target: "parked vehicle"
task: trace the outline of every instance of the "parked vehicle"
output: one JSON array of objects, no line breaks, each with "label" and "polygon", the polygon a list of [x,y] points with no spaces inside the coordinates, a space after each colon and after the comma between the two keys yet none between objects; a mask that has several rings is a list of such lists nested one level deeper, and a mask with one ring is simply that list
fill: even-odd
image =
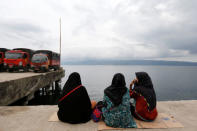
[{"label": "parked vehicle", "polygon": [[0,71],[4,71],[5,70],[4,65],[5,52],[10,50],[5,48],[0,48]]},{"label": "parked vehicle", "polygon": [[47,70],[52,69],[56,70],[60,68],[60,55],[57,53],[53,52],[49,50],[39,50],[35,51],[35,53],[32,58],[31,65],[31,66],[35,73],[36,72],[40,70],[43,71],[49,71]]},{"label": "parked vehicle", "polygon": [[19,71],[19,69],[23,69],[24,71],[28,71],[30,69],[31,59],[33,55],[34,51],[30,49],[24,48],[15,48],[15,49],[8,51],[5,53],[4,64],[4,65],[8,71],[15,71],[15,70]]},{"label": "parked vehicle", "polygon": [[44,54],[40,53],[36,54],[34,54],[31,61],[31,67],[34,71],[35,72],[40,71],[44,71],[45,72],[49,70],[49,61],[48,57]]}]

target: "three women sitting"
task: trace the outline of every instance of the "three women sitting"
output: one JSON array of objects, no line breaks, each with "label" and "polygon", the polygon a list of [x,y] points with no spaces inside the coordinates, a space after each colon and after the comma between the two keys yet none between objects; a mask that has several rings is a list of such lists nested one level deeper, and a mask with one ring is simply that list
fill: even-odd
[{"label": "three women sitting", "polygon": [[[143,72],[139,73],[136,73],[137,79],[132,82],[131,87],[134,83],[134,89],[127,90],[125,79],[124,76],[120,73],[115,74],[112,81],[112,84],[104,90],[104,97],[103,101],[104,105],[102,108],[102,113],[103,119],[106,124],[107,125],[112,127],[127,128],[137,127],[135,122],[133,119],[132,115],[139,119],[147,121],[155,119],[157,115],[156,106],[156,98],[152,83],[150,78],[147,73]],[[70,123],[74,124],[79,123],[83,123],[88,121],[91,119],[92,109],[95,105],[95,102],[91,102],[85,87],[81,85],[81,81],[79,73],[72,73],[69,77],[65,85],[64,86],[62,96],[59,101],[58,107],[59,107],[58,113],[58,117],[61,121]],[[135,99],[133,105],[130,105],[130,96]],[[146,100],[142,100],[144,97]]]}]

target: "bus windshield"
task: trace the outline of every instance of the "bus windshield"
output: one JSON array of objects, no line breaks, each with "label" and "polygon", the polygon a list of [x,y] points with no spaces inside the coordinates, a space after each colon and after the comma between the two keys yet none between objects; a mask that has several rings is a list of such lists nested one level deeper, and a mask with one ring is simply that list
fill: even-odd
[{"label": "bus windshield", "polygon": [[49,61],[48,60],[47,56],[43,55],[37,54],[32,57],[32,62],[37,63],[41,63]]},{"label": "bus windshield", "polygon": [[24,54],[20,53],[10,52],[6,52],[5,54],[5,58],[10,59],[18,59],[22,58],[22,55]]}]

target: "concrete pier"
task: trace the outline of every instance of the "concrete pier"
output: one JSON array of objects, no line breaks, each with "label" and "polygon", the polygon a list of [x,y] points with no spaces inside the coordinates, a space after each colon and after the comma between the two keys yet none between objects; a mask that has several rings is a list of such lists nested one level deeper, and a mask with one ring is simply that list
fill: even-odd
[{"label": "concrete pier", "polygon": [[16,73],[11,73],[3,72],[5,73],[0,73],[0,106],[7,105],[11,104],[12,103],[25,97],[28,100],[32,99],[35,92],[41,88],[48,87],[48,86],[53,84],[53,82],[59,81],[61,78],[65,76],[65,72],[63,69],[59,69],[61,70],[52,71],[44,73],[35,73],[31,72],[21,73],[20,72]]},{"label": "concrete pier", "polygon": [[[84,124],[78,124],[74,125],[66,123],[60,122],[48,122],[49,117],[55,112],[58,110],[58,106],[0,106],[0,131],[64,131],[97,131],[97,123],[94,123],[92,120]],[[184,101],[172,101],[158,102],[158,112],[163,113],[165,113],[171,115],[185,127],[183,128],[179,128],[159,129],[136,129],[120,130],[120,131],[153,131],[151,130],[158,131],[196,131],[197,127],[197,100],[188,100]],[[114,131],[119,131],[118,129]]]}]

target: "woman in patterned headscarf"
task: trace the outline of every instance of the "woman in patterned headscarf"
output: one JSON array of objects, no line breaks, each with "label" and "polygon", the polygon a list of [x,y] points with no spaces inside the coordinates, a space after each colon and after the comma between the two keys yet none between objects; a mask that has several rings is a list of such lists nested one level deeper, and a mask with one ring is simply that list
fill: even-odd
[{"label": "woman in patterned headscarf", "polygon": [[[158,113],[157,114],[156,103],[156,96],[151,79],[149,75],[145,72],[137,72],[136,75],[136,79],[134,79],[130,85],[130,94],[131,98],[134,98],[134,102],[133,104],[134,106],[131,105],[131,111],[134,116],[138,119],[145,121],[152,121],[156,118]],[[132,87],[134,84],[134,88],[132,90]]]},{"label": "woman in patterned headscarf", "polygon": [[112,82],[112,84],[104,90],[104,98],[103,102],[105,106],[102,109],[104,120],[105,124],[109,126],[119,128],[130,128],[137,127],[136,124],[131,115],[130,108],[129,99],[130,101],[129,91],[126,86],[125,80],[124,76],[120,73],[118,73],[114,75]]}]

